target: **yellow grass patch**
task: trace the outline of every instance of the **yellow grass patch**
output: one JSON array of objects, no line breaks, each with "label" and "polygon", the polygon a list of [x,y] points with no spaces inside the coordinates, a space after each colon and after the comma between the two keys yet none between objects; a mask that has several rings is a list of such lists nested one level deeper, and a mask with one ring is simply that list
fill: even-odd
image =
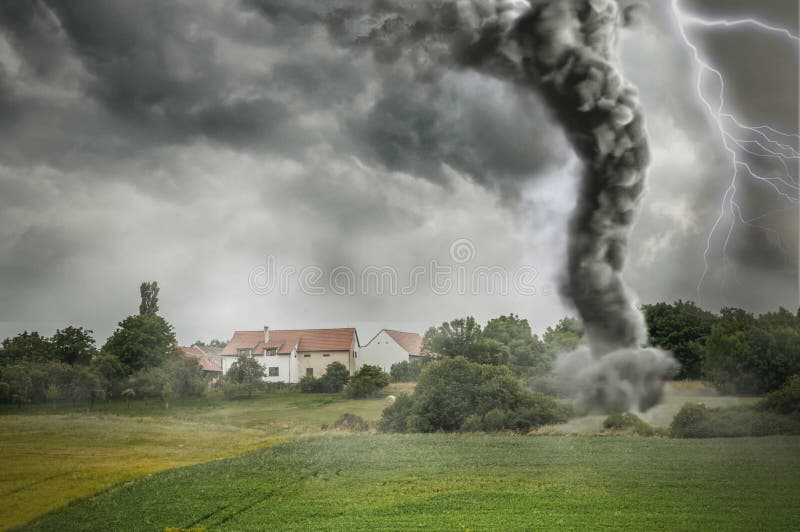
[{"label": "yellow grass patch", "polygon": [[4,466],[0,475],[0,530],[20,525],[35,517],[78,498],[85,497],[116,484],[159,471],[229,456],[284,441],[285,437],[269,436],[265,431],[226,425],[212,425],[168,418],[110,416],[95,416],[87,414],[67,414],[63,415],[22,415],[0,416],[0,445]]}]

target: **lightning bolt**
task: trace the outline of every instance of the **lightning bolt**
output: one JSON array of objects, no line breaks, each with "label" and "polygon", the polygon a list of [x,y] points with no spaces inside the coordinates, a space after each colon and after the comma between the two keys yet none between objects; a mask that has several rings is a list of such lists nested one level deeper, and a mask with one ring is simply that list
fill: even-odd
[{"label": "lightning bolt", "polygon": [[[719,136],[723,149],[730,155],[731,169],[730,181],[721,198],[719,213],[709,232],[703,256],[704,270],[697,286],[698,296],[710,267],[708,258],[714,236],[729,212],[731,222],[724,239],[722,250],[723,260],[737,221],[747,226],[775,233],[782,248],[782,242],[777,231],[767,226],[755,223],[759,219],[766,217],[769,213],[749,219],[745,218],[736,199],[737,185],[741,176],[758,181],[771,188],[781,198],[793,204],[800,204],[800,188],[789,167],[791,161],[800,161],[800,134],[780,131],[768,125],[746,125],[725,107],[725,79],[721,72],[710,64],[698,47],[687,34],[687,27],[697,25],[713,28],[728,28],[745,27],[769,33],[800,44],[800,38],[784,28],[773,26],[752,18],[710,20],[682,11],[678,0],[671,0],[671,8],[682,40],[690,51],[697,68],[696,88],[700,101],[711,119]],[[763,175],[755,170],[748,162],[748,156],[777,161],[784,173],[774,175]],[[706,75],[716,82],[718,89],[715,95],[707,95],[703,87]]]}]

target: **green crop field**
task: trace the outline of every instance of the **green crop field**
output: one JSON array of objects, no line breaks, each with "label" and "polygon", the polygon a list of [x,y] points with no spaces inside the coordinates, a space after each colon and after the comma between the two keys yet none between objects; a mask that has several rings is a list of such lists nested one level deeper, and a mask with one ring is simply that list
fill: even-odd
[{"label": "green crop field", "polygon": [[365,435],[311,436],[241,456],[159,473],[81,501],[43,517],[26,528],[32,530],[163,530],[168,527],[239,530],[286,529],[290,530],[419,529],[482,530],[539,529],[799,530],[800,524],[800,437],[692,440],[604,436]]},{"label": "green crop field", "polygon": [[4,465],[0,471],[0,530],[22,524],[45,512],[114,485],[158,471],[235,455],[279,442],[298,435],[319,432],[323,424],[334,422],[343,412],[351,412],[371,420],[377,419],[384,405],[382,399],[355,401],[327,394],[275,393],[244,401],[224,401],[218,393],[197,401],[176,402],[165,409],[159,401],[134,401],[129,405],[122,401],[96,404],[90,413],[85,407],[26,405],[21,410],[6,404],[0,416],[0,453]]},{"label": "green crop field", "polygon": [[[64,405],[30,405],[4,408],[0,413],[0,449],[5,463],[0,472],[0,530],[25,524],[34,529],[129,529],[162,530],[167,527],[193,527],[209,529],[318,528],[322,529],[431,527],[447,529],[560,528],[723,528],[762,529],[799,528],[800,438],[721,439],[696,441],[614,436],[495,436],[443,435],[415,436],[329,433],[321,430],[346,411],[376,421],[384,405],[383,399],[349,400],[340,395],[273,393],[242,401],[225,401],[217,394],[164,406],[158,401],[96,403],[94,410]],[[720,397],[704,389],[672,390],[650,421],[665,424],[685,400],[701,400],[710,404],[735,404],[740,399]],[[603,422],[600,415],[570,421],[552,432],[597,432]],[[392,385],[387,393],[409,390],[409,385]]]}]

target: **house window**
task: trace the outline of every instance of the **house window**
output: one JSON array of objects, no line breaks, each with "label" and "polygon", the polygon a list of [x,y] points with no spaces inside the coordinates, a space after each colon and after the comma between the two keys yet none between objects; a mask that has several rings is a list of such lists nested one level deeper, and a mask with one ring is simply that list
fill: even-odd
[{"label": "house window", "polygon": [[303,354],[304,358],[308,358],[312,355],[308,354],[304,354],[304,356]]},{"label": "house window", "polygon": [[279,375],[279,367],[269,367],[268,371],[268,375],[271,377],[278,377]]},{"label": "house window", "polygon": [[330,357],[330,354],[329,353],[325,353],[324,355],[323,353],[323,357]]},{"label": "house window", "polygon": [[237,355],[240,356],[248,356],[250,355],[252,350],[249,348],[241,348],[237,349]]},{"label": "house window", "polygon": [[276,356],[277,354],[277,348],[265,348],[264,353],[265,356]]},{"label": "house window", "polygon": [[307,368],[306,371],[306,376],[308,376],[313,377],[314,373],[314,372],[313,368]]}]

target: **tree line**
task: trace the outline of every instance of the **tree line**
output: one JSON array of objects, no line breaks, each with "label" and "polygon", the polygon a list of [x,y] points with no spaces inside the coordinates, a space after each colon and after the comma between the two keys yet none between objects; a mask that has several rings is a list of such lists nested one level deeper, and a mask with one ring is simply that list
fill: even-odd
[{"label": "tree line", "polygon": [[208,384],[198,360],[184,356],[177,346],[173,327],[158,312],[158,286],[156,282],[143,282],[140,288],[141,301],[138,314],[126,317],[101,348],[97,349],[92,330],[72,326],[57,330],[52,337],[45,337],[36,332],[25,332],[4,340],[0,352],[0,401],[13,402],[19,406],[28,402],[91,402],[113,396],[138,397],[155,397],[164,401],[165,407],[171,397],[184,397],[203,394]]},{"label": "tree line", "polygon": [[[679,300],[672,303],[659,303],[641,306],[647,322],[649,345],[671,351],[681,366],[677,379],[698,379],[708,381],[725,393],[763,394],[780,388],[791,376],[800,374],[800,309],[795,314],[783,308],[758,315],[739,308],[723,308],[718,314],[702,309],[692,302]],[[575,349],[584,340],[580,322],[567,316],[552,327],[548,327],[541,338],[532,332],[529,322],[514,313],[489,320],[483,328],[470,316],[453,320],[431,328],[424,335],[423,350],[447,357],[461,356],[474,363],[507,366],[518,376],[531,382],[540,382],[550,374],[557,354]],[[392,375],[397,380],[418,376],[420,371],[406,363],[393,368]]]}]

